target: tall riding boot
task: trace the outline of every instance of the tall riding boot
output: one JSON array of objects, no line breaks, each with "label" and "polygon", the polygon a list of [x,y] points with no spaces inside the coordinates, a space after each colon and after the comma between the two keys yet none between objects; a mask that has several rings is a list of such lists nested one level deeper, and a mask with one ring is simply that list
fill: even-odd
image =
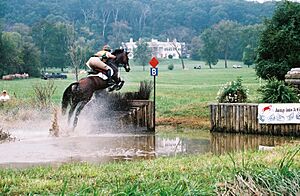
[{"label": "tall riding boot", "polygon": [[114,83],[112,79],[112,73],[111,69],[108,69],[107,72],[107,77],[108,77],[107,81],[109,86],[113,85]]}]

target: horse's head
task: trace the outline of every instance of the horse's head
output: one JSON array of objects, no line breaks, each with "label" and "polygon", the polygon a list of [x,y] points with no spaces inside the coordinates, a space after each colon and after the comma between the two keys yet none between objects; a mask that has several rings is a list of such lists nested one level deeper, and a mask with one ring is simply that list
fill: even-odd
[{"label": "horse's head", "polygon": [[127,52],[123,49],[116,49],[112,54],[116,56],[115,63],[119,65],[122,65],[127,73],[128,72],[130,71],[129,60],[128,56],[129,52]]}]

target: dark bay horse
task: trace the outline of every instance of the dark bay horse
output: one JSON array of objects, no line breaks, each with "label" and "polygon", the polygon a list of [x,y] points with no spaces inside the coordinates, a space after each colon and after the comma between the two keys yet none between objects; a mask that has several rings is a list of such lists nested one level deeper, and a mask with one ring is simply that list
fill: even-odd
[{"label": "dark bay horse", "polygon": [[128,54],[129,52],[124,51],[124,49],[118,49],[111,53],[117,57],[114,59],[110,59],[107,63],[113,70],[113,74],[112,78],[117,83],[110,87],[108,84],[107,80],[104,80],[98,76],[89,76],[81,79],[77,82],[70,84],[65,90],[63,94],[62,103],[62,113],[64,116],[70,104],[70,108],[68,116],[68,122],[69,122],[76,108],[73,124],[73,128],[77,127],[78,117],[81,111],[84,107],[91,99],[95,91],[105,89],[109,87],[110,91],[115,90],[120,90],[124,83],[119,76],[118,71],[118,66],[123,66],[126,72],[130,71],[129,61]]}]

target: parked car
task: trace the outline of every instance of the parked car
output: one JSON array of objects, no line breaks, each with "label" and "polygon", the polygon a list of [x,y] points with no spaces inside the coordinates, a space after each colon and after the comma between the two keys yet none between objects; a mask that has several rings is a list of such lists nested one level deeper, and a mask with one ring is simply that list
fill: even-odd
[{"label": "parked car", "polygon": [[194,66],[194,69],[201,69],[201,65],[197,65],[199,66]]},{"label": "parked car", "polygon": [[242,66],[240,65],[233,65],[233,68],[242,68]]},{"label": "parked car", "polygon": [[67,75],[60,73],[44,73],[41,75],[41,79],[46,79],[44,80],[51,79],[67,79]]}]

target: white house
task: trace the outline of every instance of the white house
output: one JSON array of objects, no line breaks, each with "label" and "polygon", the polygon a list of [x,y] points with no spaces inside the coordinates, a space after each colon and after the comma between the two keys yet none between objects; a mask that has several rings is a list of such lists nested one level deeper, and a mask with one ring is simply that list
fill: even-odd
[{"label": "white house", "polygon": [[[151,39],[151,41],[150,42],[146,42],[151,50],[152,51],[152,55],[157,57],[158,58],[168,58],[171,54],[173,59],[179,59],[179,58],[178,51],[181,56],[185,47],[185,43],[181,42],[177,42],[177,41],[175,38],[172,42],[171,40],[170,42],[168,38],[166,42],[159,41],[156,39]],[[134,48],[138,47],[137,46],[137,42],[134,42],[132,38],[131,37],[130,41],[123,44],[126,49],[130,52],[129,57],[131,60],[134,56]],[[140,38],[138,42],[142,42]],[[178,52],[176,50],[177,48]]]}]

